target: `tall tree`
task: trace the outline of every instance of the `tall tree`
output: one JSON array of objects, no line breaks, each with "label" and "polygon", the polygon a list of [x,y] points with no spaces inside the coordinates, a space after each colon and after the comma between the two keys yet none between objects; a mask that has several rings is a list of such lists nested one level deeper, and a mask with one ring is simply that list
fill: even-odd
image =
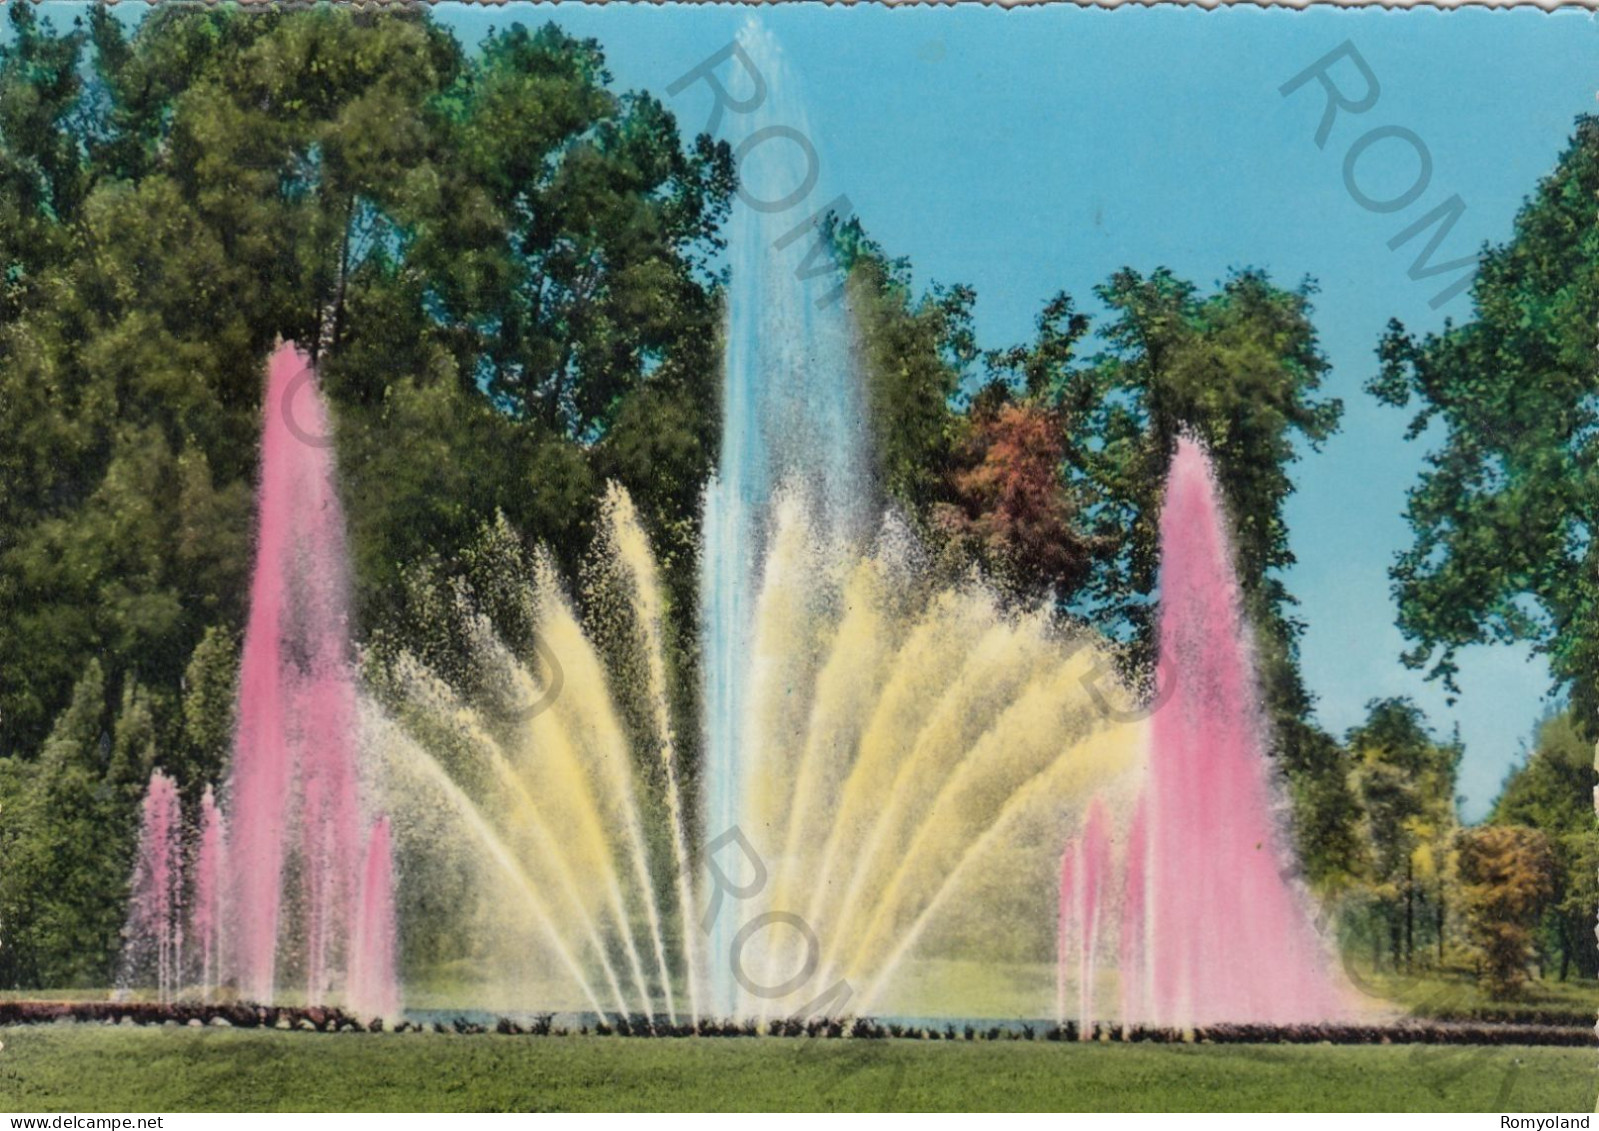
[{"label": "tall tree", "polygon": [[[1235,562],[1256,647],[1278,765],[1287,777],[1302,856],[1312,881],[1333,882],[1350,861],[1355,807],[1347,788],[1348,764],[1339,746],[1310,720],[1313,701],[1299,674],[1298,641],[1303,628],[1282,575],[1294,562],[1283,509],[1295,486],[1290,469],[1306,449],[1315,450],[1337,429],[1342,403],[1319,395],[1327,366],[1312,318],[1313,282],[1284,290],[1258,269],[1238,271],[1207,295],[1162,267],[1147,276],[1126,268],[1095,290],[1110,316],[1098,333],[1108,347],[1078,374],[1064,379],[1034,366],[1028,382],[1053,389],[1074,425],[1066,449],[1072,476],[1091,496],[1086,530],[1099,556],[1078,605],[1109,632],[1127,641],[1135,665],[1147,669],[1153,644],[1153,606],[1158,574],[1158,517],[1167,468],[1179,434],[1186,431],[1206,442],[1229,514]],[[1039,344],[1068,348],[1080,329],[1058,299],[1054,309],[1065,327],[1044,325]]]},{"label": "tall tree", "polygon": [[[57,720],[34,766],[15,783],[18,792],[5,798],[0,843],[6,854],[0,865],[0,965],[13,984],[41,987],[106,986],[114,980],[131,858],[131,838],[138,786],[111,770],[128,748],[116,749],[107,722],[106,679],[99,663],[91,661],[74,687],[70,703]],[[135,742],[138,722],[128,717],[119,728],[128,743]]]},{"label": "tall tree", "polygon": [[1599,401],[1599,225],[1594,224],[1594,202],[1599,193],[1599,119],[1583,116],[1558,164],[1522,206],[1508,242],[1485,250],[1473,288],[1473,318],[1419,337],[1392,321],[1379,349],[1381,372],[1367,387],[1380,401],[1399,408],[1418,404],[1407,433],[1412,440],[1437,441],[1418,484],[1410,491],[1406,514],[1415,537],[1390,570],[1399,604],[1399,626],[1412,645],[1403,660],[1454,687],[1459,649],[1482,642],[1528,641],[1547,656],[1557,685],[1569,688],[1573,704],[1590,735],[1599,719]]},{"label": "tall tree", "polygon": [[1262,644],[1273,701],[1298,711],[1305,699],[1292,661],[1300,624],[1291,614],[1293,603],[1280,574],[1294,563],[1282,510],[1294,486],[1289,470],[1305,446],[1315,450],[1337,427],[1342,403],[1317,396],[1327,366],[1311,317],[1312,283],[1284,291],[1260,271],[1238,271],[1209,296],[1162,268],[1147,277],[1126,268],[1095,291],[1111,315],[1100,333],[1109,346],[1082,378],[1093,383],[1082,434],[1071,448],[1075,472],[1092,483],[1104,502],[1095,512],[1095,532],[1114,543],[1115,552],[1091,584],[1108,622],[1147,641],[1158,567],[1158,515],[1167,467],[1180,433],[1189,431],[1208,445],[1229,512],[1240,583]]},{"label": "tall tree", "polygon": [[1458,826],[1455,810],[1455,782],[1462,749],[1458,742],[1440,743],[1432,734],[1420,709],[1407,699],[1395,698],[1370,702],[1366,722],[1350,731],[1346,741],[1354,763],[1352,786],[1362,814],[1364,889],[1383,929],[1372,931],[1374,956],[1385,932],[1392,966],[1408,966],[1414,961],[1417,939],[1431,935],[1442,956],[1453,845]]}]

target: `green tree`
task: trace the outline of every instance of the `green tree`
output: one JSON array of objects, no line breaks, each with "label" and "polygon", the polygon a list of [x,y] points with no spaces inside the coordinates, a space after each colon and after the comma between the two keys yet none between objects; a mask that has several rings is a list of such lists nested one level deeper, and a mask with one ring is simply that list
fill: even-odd
[{"label": "green tree", "polygon": [[1361,810],[1360,830],[1364,844],[1363,887],[1379,922],[1372,931],[1374,966],[1385,933],[1392,967],[1410,966],[1415,959],[1417,938],[1430,931],[1442,961],[1452,866],[1451,854],[1458,825],[1455,808],[1455,781],[1462,750],[1458,742],[1439,743],[1430,732],[1421,710],[1406,698],[1371,701],[1365,723],[1349,732],[1346,742],[1354,762],[1350,783]]},{"label": "green tree", "polygon": [[[92,660],[75,686],[70,703],[56,723],[22,788],[0,811],[0,841],[7,853],[0,876],[0,949],[7,972],[16,982],[37,987],[105,986],[114,979],[131,857],[131,836],[137,793],[111,775],[115,745],[106,720],[106,681],[99,663]],[[125,710],[119,735],[129,744],[136,743],[140,724]]]},{"label": "green tree", "polygon": [[1342,403],[1316,397],[1327,366],[1311,317],[1314,288],[1308,281],[1292,292],[1275,286],[1263,271],[1238,271],[1209,296],[1162,268],[1146,277],[1126,268],[1095,291],[1111,315],[1100,332],[1109,347],[1084,374],[1082,430],[1070,449],[1075,473],[1091,483],[1103,504],[1095,508],[1094,532],[1113,548],[1090,590],[1105,612],[1102,618],[1147,641],[1158,568],[1158,516],[1167,467],[1180,433],[1191,432],[1208,446],[1229,512],[1240,583],[1257,633],[1271,703],[1281,714],[1299,718],[1309,704],[1294,663],[1300,626],[1280,574],[1293,563],[1283,511],[1294,486],[1288,470],[1304,446],[1315,450],[1337,427]]},{"label": "green tree", "polygon": [[176,777],[190,806],[197,803],[206,785],[221,784],[231,748],[236,711],[239,646],[239,639],[224,626],[214,625],[207,628],[186,667],[181,688],[181,743],[175,744],[182,752],[181,761],[162,759]]},{"label": "green tree", "polygon": [[1280,736],[1278,749],[1293,819],[1292,826],[1295,854],[1309,883],[1328,896],[1339,895],[1358,883],[1363,872],[1364,844],[1361,833],[1361,807],[1350,777],[1355,767],[1354,756],[1332,736],[1307,720],[1278,718],[1278,736],[1288,729],[1293,737],[1285,742]]},{"label": "green tree", "polygon": [[1536,743],[1523,764],[1508,777],[1490,817],[1492,823],[1524,826],[1541,830],[1547,835],[1554,857],[1554,885],[1546,920],[1547,932],[1560,952],[1559,978],[1565,981],[1573,965],[1582,977],[1599,977],[1599,946],[1595,942],[1594,923],[1599,914],[1599,832],[1594,815],[1594,751],[1570,711],[1549,716],[1538,728]]},{"label": "green tree", "polygon": [[963,376],[978,354],[971,317],[975,294],[969,287],[932,285],[920,295],[915,294],[908,260],[890,258],[853,217],[843,221],[831,216],[824,228],[840,267],[845,270],[848,305],[862,337],[871,445],[885,492],[927,530],[932,507],[950,500],[949,474],[963,427],[958,405]]},{"label": "green tree", "polygon": [[1393,321],[1379,348],[1381,372],[1367,387],[1381,402],[1401,408],[1417,403],[1407,436],[1438,441],[1406,507],[1414,540],[1390,569],[1399,606],[1399,626],[1413,646],[1403,658],[1454,688],[1458,650],[1475,643],[1528,641],[1547,656],[1557,685],[1569,688],[1573,705],[1590,735],[1599,716],[1599,546],[1595,543],[1594,516],[1599,505],[1599,367],[1595,360],[1599,342],[1599,229],[1592,220],[1599,189],[1599,119],[1584,116],[1554,171],[1541,181],[1516,218],[1510,241],[1485,250],[1473,288],[1473,318],[1420,338]]}]

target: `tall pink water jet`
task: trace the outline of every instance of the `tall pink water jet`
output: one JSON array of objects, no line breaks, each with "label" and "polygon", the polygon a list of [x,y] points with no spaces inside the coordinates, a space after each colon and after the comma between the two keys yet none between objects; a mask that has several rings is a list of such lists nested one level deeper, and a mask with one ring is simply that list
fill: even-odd
[{"label": "tall pink water jet", "polygon": [[236,921],[231,955],[242,997],[267,1002],[273,997],[294,758],[288,731],[290,696],[284,685],[287,674],[284,652],[288,613],[288,575],[295,549],[298,502],[303,493],[305,457],[282,409],[295,378],[310,362],[287,345],[278,349],[269,363],[258,491],[256,557],[239,679],[239,703],[229,790],[231,811],[229,852]]},{"label": "tall pink water jet", "polygon": [[348,583],[344,520],[335,490],[331,454],[324,439],[330,432],[325,409],[313,386],[299,397],[289,388],[279,413],[321,442],[301,443],[302,494],[297,504],[298,552],[292,563],[295,606],[292,640],[299,654],[291,662],[290,688],[298,727],[294,736],[300,771],[300,857],[305,893],[305,967],[308,1002],[319,1003],[330,993],[342,938],[353,925],[347,912],[356,899],[361,865],[361,815],[358,790],[356,688],[348,638]]},{"label": "tall pink water jet", "polygon": [[1160,523],[1161,563],[1157,684],[1168,696],[1152,717],[1148,841],[1149,864],[1147,958],[1152,967],[1151,1021],[1178,1027],[1221,1022],[1306,1023],[1348,1016],[1352,1005],[1313,926],[1306,903],[1290,883],[1293,865],[1277,823],[1267,753],[1269,734],[1259,701],[1251,638],[1240,600],[1219,492],[1208,458],[1196,442],[1183,438],[1173,458]]},{"label": "tall pink water jet", "polygon": [[351,1011],[361,1017],[392,1019],[398,1015],[400,1006],[395,953],[395,910],[390,827],[387,818],[379,818],[368,836],[362,879],[358,915],[352,939],[347,1003]]},{"label": "tall pink water jet", "polygon": [[344,521],[337,494],[328,415],[308,356],[284,343],[269,362],[262,441],[255,570],[241,667],[239,710],[229,791],[228,892],[233,924],[231,958],[241,995],[261,1002],[273,999],[285,922],[285,877],[295,864],[301,881],[298,925],[307,1000],[315,1004],[338,991],[362,875],[355,673],[349,643],[348,584]]},{"label": "tall pink water jet", "polygon": [[139,965],[153,958],[159,997],[164,1002],[172,1000],[181,978],[182,932],[181,897],[183,882],[181,809],[175,781],[158,769],[152,775],[144,798],[126,934],[128,966]]},{"label": "tall pink water jet", "polygon": [[222,903],[224,831],[221,812],[216,803],[213,790],[208,786],[202,795],[198,834],[194,857],[190,922],[191,943],[197,950],[201,993],[207,997],[214,991],[219,973],[223,916]]}]

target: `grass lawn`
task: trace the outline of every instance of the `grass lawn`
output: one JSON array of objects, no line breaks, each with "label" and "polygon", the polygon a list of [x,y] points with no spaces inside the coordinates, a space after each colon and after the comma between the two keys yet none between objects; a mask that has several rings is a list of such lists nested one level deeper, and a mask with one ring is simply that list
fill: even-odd
[{"label": "grass lawn", "polygon": [[56,1024],[0,1030],[0,1110],[28,1113],[235,1110],[877,1110],[1314,1110],[1593,1111],[1598,1053],[1592,1049],[1410,1046],[1173,1046],[758,1039],[641,1040],[624,1038],[416,1034],[348,1034]]},{"label": "grass lawn", "polygon": [[1599,1017],[1599,982],[1574,977],[1563,983],[1552,978],[1529,981],[1520,999],[1513,1001],[1495,1001],[1489,998],[1470,972],[1462,970],[1431,970],[1412,973],[1372,972],[1347,966],[1359,988],[1374,996],[1392,1001],[1404,1011],[1416,1016],[1476,1016],[1491,1020],[1516,1021],[1536,1020],[1540,1014],[1559,1013],[1591,1018]]}]

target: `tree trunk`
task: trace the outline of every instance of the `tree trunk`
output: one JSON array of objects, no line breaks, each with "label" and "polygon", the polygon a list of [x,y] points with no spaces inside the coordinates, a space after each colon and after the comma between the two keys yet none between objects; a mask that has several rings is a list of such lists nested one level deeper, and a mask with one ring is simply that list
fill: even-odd
[{"label": "tree trunk", "polygon": [[352,227],[355,221],[356,199],[352,192],[346,204],[345,221],[342,235],[334,306],[332,317],[332,329],[329,342],[330,348],[336,348],[343,333],[352,240]]},{"label": "tree trunk", "polygon": [[1413,878],[1413,864],[1407,859],[1405,899],[1404,946],[1406,970],[1410,969],[1413,963],[1414,947],[1414,902],[1415,888]]},{"label": "tree trunk", "polygon": [[352,192],[346,200],[332,295],[329,304],[323,309],[317,331],[317,347],[312,356],[320,358],[321,352],[336,348],[342,329],[346,296],[346,287],[352,238],[351,231],[355,215],[355,197]]},{"label": "tree trunk", "polygon": [[1435,906],[1436,944],[1439,967],[1442,968],[1444,961],[1444,937],[1446,918],[1445,898],[1443,885],[1440,883]]}]

